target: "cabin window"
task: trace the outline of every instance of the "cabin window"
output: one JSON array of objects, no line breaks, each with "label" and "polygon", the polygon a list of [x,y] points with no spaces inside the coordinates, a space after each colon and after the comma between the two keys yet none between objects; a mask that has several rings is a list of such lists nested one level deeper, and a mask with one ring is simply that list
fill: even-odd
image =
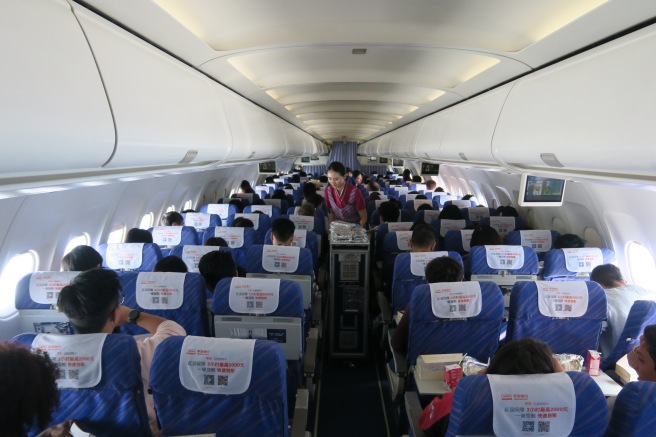
[{"label": "cabin window", "polygon": [[89,245],[90,239],[88,234],[84,233],[82,234],[72,238],[67,245],[64,251],[64,255],[68,254],[71,250],[80,245]]},{"label": "cabin window", "polygon": [[121,226],[123,227],[117,228],[115,229],[110,232],[107,242],[108,244],[117,243],[122,243],[124,239],[125,229],[125,225]]},{"label": "cabin window", "polygon": [[190,199],[185,203],[183,207],[183,211],[186,210],[192,209],[193,207],[193,201]]},{"label": "cabin window", "polygon": [[0,276],[0,289],[2,292],[0,295],[0,318],[4,318],[15,312],[15,292],[17,284],[24,276],[37,270],[39,261],[37,253],[31,250],[24,253],[14,256],[5,266]]},{"label": "cabin window", "polygon": [[632,282],[636,285],[649,289],[654,290],[654,282],[656,279],[656,265],[652,255],[648,248],[636,241],[631,241],[627,244],[626,251],[627,261]]},{"label": "cabin window", "polygon": [[153,226],[154,218],[154,216],[153,212],[152,212],[145,214],[142,218],[139,227],[141,229],[148,229]]},{"label": "cabin window", "polygon": [[170,205],[166,210],[166,213],[174,211],[176,211],[176,209],[174,205]]}]

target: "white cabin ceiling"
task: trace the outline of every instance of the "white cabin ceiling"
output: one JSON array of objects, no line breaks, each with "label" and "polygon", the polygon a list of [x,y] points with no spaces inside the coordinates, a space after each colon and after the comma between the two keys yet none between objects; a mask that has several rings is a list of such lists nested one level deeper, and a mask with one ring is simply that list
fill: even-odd
[{"label": "white cabin ceiling", "polygon": [[[189,63],[238,93],[322,140],[365,141],[437,111],[656,16],[656,3],[652,0],[530,0],[417,0],[401,2],[397,0],[335,0],[324,2],[301,0],[184,0],[86,0],[87,4]],[[366,54],[353,54],[353,49],[366,49]]]}]

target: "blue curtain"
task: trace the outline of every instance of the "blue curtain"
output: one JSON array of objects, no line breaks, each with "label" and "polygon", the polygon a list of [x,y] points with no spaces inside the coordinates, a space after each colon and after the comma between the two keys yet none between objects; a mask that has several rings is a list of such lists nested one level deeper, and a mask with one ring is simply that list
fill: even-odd
[{"label": "blue curtain", "polygon": [[341,162],[344,166],[354,170],[359,170],[360,167],[357,156],[357,142],[333,142],[331,150],[328,159],[329,164],[335,161]]},{"label": "blue curtain", "polygon": [[373,172],[375,171],[379,174],[384,175],[388,168],[388,166],[386,165],[362,165],[361,167],[361,171],[366,174],[369,175]]},{"label": "blue curtain", "polygon": [[327,167],[324,163],[323,165],[303,165],[303,169],[307,174],[311,173],[317,178],[325,173]]}]

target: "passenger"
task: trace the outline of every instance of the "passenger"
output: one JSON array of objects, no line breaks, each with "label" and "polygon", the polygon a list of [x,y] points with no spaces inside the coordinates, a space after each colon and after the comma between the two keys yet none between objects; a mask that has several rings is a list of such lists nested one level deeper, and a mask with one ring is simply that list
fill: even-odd
[{"label": "passenger", "polygon": [[329,221],[339,220],[350,223],[356,223],[363,227],[366,227],[367,218],[366,205],[362,193],[352,185],[346,183],[345,177],[346,171],[343,164],[335,161],[330,164],[327,172],[330,182],[330,186],[325,189],[325,199],[326,205],[329,211]]},{"label": "passenger", "polygon": [[[451,257],[444,256],[433,259],[426,265],[425,270],[426,279],[428,283],[457,282],[463,281],[464,277],[464,272],[460,263]],[[403,315],[398,325],[391,338],[390,343],[394,351],[404,356],[407,354],[409,333],[410,307],[410,303],[408,303],[403,311]],[[433,249],[435,244],[434,235],[433,236]],[[428,233],[424,235],[428,239]]]},{"label": "passenger", "polygon": [[152,234],[148,231],[143,229],[135,228],[131,228],[128,232],[125,238],[125,243],[153,243],[153,239]]},{"label": "passenger", "polygon": [[239,187],[239,193],[248,194],[255,194],[255,193],[250,183],[246,180],[242,180]]},{"label": "passenger", "polygon": [[153,269],[153,272],[170,272],[187,273],[188,271],[187,266],[181,258],[177,256],[170,255],[163,258],[157,262]]},{"label": "passenger", "polygon": [[271,194],[270,198],[273,199],[278,199],[287,201],[287,196],[284,190],[282,189],[277,189]]},{"label": "passenger", "polygon": [[136,341],[141,358],[141,369],[150,427],[155,435],[161,435],[155,414],[152,395],[148,394],[150,366],[156,347],[167,338],[173,336],[183,336],[187,334],[181,326],[174,322],[161,317],[131,309],[121,304],[122,287],[117,273],[111,270],[93,269],[80,274],[72,280],[71,284],[62,288],[58,298],[57,304],[59,311],[65,314],[73,327],[76,334],[99,333],[111,334],[117,326],[127,323],[136,324],[153,334],[150,338]]},{"label": "passenger", "polygon": [[232,256],[229,252],[213,251],[202,256],[198,265],[199,272],[204,279],[206,287],[209,293],[213,294],[217,285],[221,279],[229,277],[238,277],[238,272],[237,267]]},{"label": "passenger", "polygon": [[380,191],[380,185],[375,181],[369,181],[366,185],[366,190],[370,192],[373,191]]},{"label": "passenger", "polygon": [[475,227],[471,237],[470,247],[490,245],[501,245],[502,241],[501,237],[495,229],[487,225],[481,225]]},{"label": "passenger", "polygon": [[[2,427],[0,435],[10,437],[22,437],[27,435],[26,431],[32,424],[36,424],[40,429],[44,429],[52,419],[52,414],[59,406],[59,392],[56,382],[59,372],[57,366],[51,360],[47,353],[39,351],[32,352],[26,347],[8,342],[1,342],[0,347],[0,423]],[[71,421],[65,423],[49,428],[37,436],[41,437],[70,436]]]},{"label": "passenger", "polygon": [[304,216],[315,217],[316,213],[316,208],[312,205],[308,203],[305,203],[299,207],[296,211],[296,214],[299,215]]},{"label": "passenger", "polygon": [[313,194],[316,194],[317,190],[317,186],[313,183],[306,183],[303,187],[303,198],[305,199],[309,196]]},{"label": "passenger", "polygon": [[271,238],[273,245],[278,246],[291,246],[293,242],[294,238],[295,226],[294,222],[287,218],[279,218],[273,221],[271,229]]},{"label": "passenger", "polygon": [[656,382],[656,323],[646,327],[643,333],[640,337],[639,345],[634,348],[628,355],[629,365],[635,370],[638,375],[638,380]]},{"label": "passenger", "polygon": [[362,184],[364,180],[364,176],[359,170],[355,170],[354,172],[353,170],[353,176],[352,176],[355,182],[355,184],[353,184],[357,187]]},{"label": "passenger", "polygon": [[510,206],[502,206],[496,209],[499,216],[515,217],[519,217],[519,213],[518,212],[514,207]]},{"label": "passenger", "polygon": [[170,211],[163,216],[161,220],[162,226],[184,226],[184,219],[180,213],[174,211]]},{"label": "passenger", "polygon": [[438,217],[439,220],[447,219],[452,220],[462,220],[463,218],[460,209],[455,205],[448,205],[443,208]]},{"label": "passenger", "polygon": [[229,247],[229,246],[225,239],[221,237],[210,237],[205,241],[204,246],[212,246],[225,247]]},{"label": "passenger", "polygon": [[378,212],[381,224],[386,223],[399,222],[400,210],[396,204],[390,201],[386,201],[381,203],[378,208]]},{"label": "passenger", "polygon": [[324,175],[323,175],[319,177],[319,182],[323,184],[327,184],[328,182],[328,176]]},{"label": "passenger", "polygon": [[254,223],[250,219],[243,217],[238,217],[233,220],[231,228],[232,227],[255,228],[254,227]]},{"label": "passenger", "polygon": [[417,197],[416,195],[415,200],[427,200],[427,196],[423,194],[417,194]]},{"label": "passenger", "polygon": [[78,245],[62,258],[61,265],[61,271],[84,271],[100,267],[102,266],[103,258],[96,250],[89,246],[85,245]]},{"label": "passenger", "polygon": [[649,300],[656,301],[656,293],[634,285],[629,285],[624,279],[619,268],[612,264],[606,264],[595,267],[590,274],[590,280],[598,283],[605,289],[607,298],[608,306],[607,326],[602,331],[600,342],[600,349],[603,356],[608,356],[612,351],[619,340],[627,320],[628,314],[633,304],[636,300]]},{"label": "passenger", "polygon": [[292,183],[299,183],[301,182],[300,175],[298,174],[293,174],[292,176],[291,174],[290,181]]},{"label": "passenger", "polygon": [[440,187],[438,187],[433,191],[438,192],[445,192],[444,188]]},{"label": "passenger", "polygon": [[574,234],[563,234],[554,241],[553,246],[554,249],[575,248],[580,248],[585,247],[586,241]]},{"label": "passenger", "polygon": [[381,197],[381,196],[378,192],[374,192],[369,195],[369,197],[367,203],[373,201],[378,200],[382,200]]},{"label": "passenger", "polygon": [[403,180],[404,182],[409,181],[413,180],[412,179],[411,173],[409,169],[405,169],[403,172],[402,177],[403,175]]},{"label": "passenger", "polygon": [[436,181],[430,179],[426,181],[425,186],[426,184],[426,189],[430,191],[434,191],[435,190],[437,186]]},{"label": "passenger", "polygon": [[305,203],[308,203],[315,207],[316,210],[318,210],[322,207],[324,200],[322,196],[318,194],[314,194],[309,196],[305,199]]},{"label": "passenger", "polygon": [[423,182],[423,180],[421,176],[420,175],[416,175],[412,177],[412,182],[415,183],[419,183],[419,184]]},{"label": "passenger", "polygon": [[[560,364],[553,357],[553,353],[545,343],[531,338],[523,338],[512,341],[501,347],[491,359],[488,367],[479,373],[484,374],[511,375],[544,374],[558,373],[564,371]],[[439,398],[435,398],[423,411],[419,419],[420,427],[425,431],[424,436],[441,436],[446,434],[455,389]]]},{"label": "passenger", "polygon": [[307,173],[304,171],[300,171],[299,174],[300,177],[307,177]]},{"label": "passenger", "polygon": [[417,213],[418,211],[427,210],[434,210],[434,209],[431,205],[427,204],[421,204],[417,209]]},{"label": "passenger", "polygon": [[471,194],[467,194],[461,198],[463,199],[461,200],[471,200],[474,196]]},{"label": "passenger", "polygon": [[437,236],[435,230],[430,225],[423,223],[419,223],[413,227],[412,234],[409,243],[412,252],[431,252],[435,250]]},{"label": "passenger", "polygon": [[195,213],[199,212],[193,209],[184,209],[186,210],[182,210],[181,213],[187,214],[188,213]]}]

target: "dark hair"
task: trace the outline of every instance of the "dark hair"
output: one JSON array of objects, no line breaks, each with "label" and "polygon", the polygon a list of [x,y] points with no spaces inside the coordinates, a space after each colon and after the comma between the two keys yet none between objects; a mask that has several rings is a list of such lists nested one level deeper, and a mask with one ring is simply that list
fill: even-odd
[{"label": "dark hair", "polygon": [[445,192],[444,188],[440,187],[438,187],[433,191],[438,192]]},{"label": "dark hair", "polygon": [[103,259],[101,255],[92,247],[85,245],[78,245],[62,258],[61,267],[63,271],[84,271],[92,269],[102,265]]},{"label": "dark hair", "polygon": [[283,189],[277,189],[271,194],[270,198],[273,199],[287,200],[287,196]]},{"label": "dark hair", "polygon": [[207,239],[203,245],[208,246],[229,247],[229,245],[224,238],[220,237],[211,237]]},{"label": "dark hair", "polygon": [[597,265],[590,273],[590,280],[599,283],[602,287],[607,288],[612,288],[616,282],[620,282],[624,281],[620,269],[616,266],[612,264]]},{"label": "dark hair", "polygon": [[581,248],[585,246],[586,241],[574,234],[563,234],[554,241],[553,246],[554,249],[575,248]]},{"label": "dark hair", "polygon": [[345,167],[342,163],[337,161],[333,161],[327,168],[326,172],[331,171],[333,171],[339,173],[342,177],[345,176],[346,172],[346,168]]},{"label": "dark hair", "polygon": [[317,209],[321,207],[323,203],[324,199],[321,195],[315,193],[305,198],[305,202],[312,204]]},{"label": "dark hair", "polygon": [[444,207],[437,218],[441,220],[443,219],[458,220],[463,219],[460,209],[455,205],[451,204]]},{"label": "dark hair", "polygon": [[280,243],[286,242],[293,238],[296,226],[290,219],[286,218],[278,218],[273,221],[271,229],[272,242],[274,237]]},{"label": "dark hair", "polygon": [[498,245],[502,244],[501,238],[497,231],[493,228],[487,225],[481,225],[475,227],[471,237],[470,247],[489,245]]},{"label": "dark hair", "polygon": [[252,188],[250,183],[246,180],[242,180],[239,187],[242,192],[243,190],[243,193],[249,193],[254,194],[254,190]]},{"label": "dark hair", "polygon": [[397,205],[389,201],[385,201],[380,204],[378,208],[379,218],[385,222],[396,222],[399,217],[400,211]]},{"label": "dark hair", "polygon": [[500,216],[519,217],[519,213],[518,212],[514,207],[510,206],[501,206],[497,208],[497,212]]},{"label": "dark hair", "polygon": [[422,181],[422,177],[419,175],[414,175],[412,178],[412,182],[417,183],[421,183]]},{"label": "dark hair", "polygon": [[432,259],[425,267],[425,275],[428,283],[449,282],[461,282],[464,278],[464,271],[462,266],[456,259],[446,256],[445,256]]},{"label": "dark hair", "polygon": [[473,198],[474,196],[471,194],[465,194],[467,195],[463,196],[461,200],[469,200]]},{"label": "dark hair", "polygon": [[307,177],[307,173],[304,171],[300,171],[299,174],[300,177]]},{"label": "dark hair", "polygon": [[422,223],[415,226],[412,232],[411,241],[413,250],[420,249],[429,249],[431,245],[435,244],[437,237],[435,231],[429,224]]},{"label": "dark hair", "polygon": [[656,371],[656,324],[646,326],[644,332],[643,331],[644,338],[647,344],[647,348],[650,356],[652,360],[655,364],[654,368]]},{"label": "dark hair", "polygon": [[403,175],[403,181],[408,181],[412,180],[411,173],[409,169],[405,169],[403,172],[402,177]]},{"label": "dark hair", "polygon": [[195,213],[199,212],[194,209],[184,209],[186,210],[182,210],[181,213],[187,214],[188,213]]},{"label": "dark hair", "polygon": [[181,226],[184,224],[184,220],[181,214],[175,211],[170,211],[165,214],[162,218],[162,224],[165,226],[177,226],[175,225]]},{"label": "dark hair", "polygon": [[63,287],[58,297],[57,305],[60,312],[64,313],[77,333],[81,334],[101,332],[110,317],[119,304],[119,295],[122,290],[121,283],[116,271],[103,269],[93,269],[81,273],[72,280],[71,284]]},{"label": "dark hair", "polygon": [[153,272],[172,272],[187,273],[188,271],[187,265],[184,262],[180,257],[170,255],[163,258],[157,262],[153,269]]},{"label": "dark hair", "polygon": [[374,192],[370,194],[368,198],[368,201],[381,200],[381,196],[380,193],[376,192]]},{"label": "dark hair", "polygon": [[231,253],[227,251],[220,251],[216,251],[208,252],[201,258],[198,265],[199,272],[203,277],[207,287],[212,293],[220,280],[227,277],[235,277],[237,268]]},{"label": "dark hair", "polygon": [[254,228],[254,223],[250,219],[243,217],[236,217],[233,221],[231,227],[233,227]]},{"label": "dark hair", "polygon": [[388,201],[397,206],[397,209],[398,207],[400,211],[401,210],[403,206],[399,200],[395,198],[389,198]]},{"label": "dark hair", "polygon": [[44,429],[52,419],[52,414],[59,406],[59,392],[56,382],[59,373],[58,368],[51,360],[47,353],[39,350],[32,352],[27,347],[8,342],[1,342],[0,347],[0,420],[3,436],[24,436],[26,427],[36,424],[39,429]]},{"label": "dark hair", "polygon": [[323,183],[327,183],[328,181],[328,177],[325,175],[321,175],[318,180],[319,180],[319,182]]},{"label": "dark hair", "polygon": [[418,211],[427,210],[433,210],[433,207],[430,205],[425,203],[420,205],[419,206],[417,209],[417,213]]},{"label": "dark hair", "polygon": [[125,238],[125,243],[153,243],[153,239],[152,234],[148,231],[143,229],[137,228],[131,228],[128,232]]},{"label": "dark hair", "polygon": [[372,180],[372,181],[367,182],[367,187],[368,187],[370,191],[378,191],[380,188],[379,184],[376,182]]},{"label": "dark hair", "polygon": [[314,217],[316,213],[316,209],[312,204],[308,203],[303,203],[296,211],[296,215],[309,216]]},{"label": "dark hair", "polygon": [[426,195],[422,194],[418,194],[415,198],[415,200],[426,200],[428,199]]},{"label": "dark hair", "polygon": [[555,373],[556,370],[552,352],[546,344],[538,340],[528,337],[509,342],[500,348],[494,355],[491,360],[486,372],[488,374],[512,375],[531,374],[542,374]]},{"label": "dark hair", "polygon": [[433,189],[438,186],[437,185],[436,181],[432,180],[433,179],[429,179],[424,183],[426,184],[426,188],[430,190],[431,189]]},{"label": "dark hair", "polygon": [[357,170],[354,170],[352,173],[352,175],[353,179],[357,179],[358,176],[362,175],[364,179],[364,175],[365,176],[361,171]]},{"label": "dark hair", "polygon": [[290,182],[295,183],[300,183],[300,175],[298,174],[292,174],[290,178]]},{"label": "dark hair", "polygon": [[315,184],[311,183],[306,183],[303,187],[303,197],[308,197],[308,196],[316,193],[317,191],[317,187]]}]

